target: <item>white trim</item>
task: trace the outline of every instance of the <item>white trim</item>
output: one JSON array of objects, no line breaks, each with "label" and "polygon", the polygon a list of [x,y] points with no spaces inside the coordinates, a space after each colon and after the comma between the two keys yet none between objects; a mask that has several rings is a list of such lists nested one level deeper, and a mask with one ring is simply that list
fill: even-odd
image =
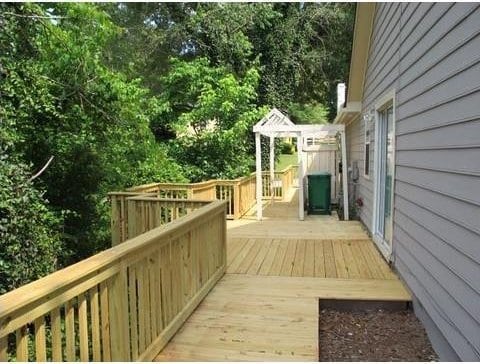
[{"label": "white trim", "polygon": [[262,220],[262,179],[261,156],[261,136],[259,132],[255,133],[256,157],[256,194],[257,220]]},{"label": "white trim", "polygon": [[383,95],[375,104],[375,111],[377,112],[388,106],[391,101],[392,103],[395,108],[395,97],[396,93],[394,88]]},{"label": "white trim", "polygon": [[[395,191],[395,175],[396,153],[396,107],[395,90],[393,89],[388,92],[380,98],[378,102],[375,103],[375,129],[374,152],[374,167],[373,174],[374,189],[373,208],[372,225],[371,227],[372,237],[381,252],[387,260],[392,260],[393,245],[394,215],[395,207],[394,203]],[[390,240],[391,244],[387,244],[385,240],[378,234],[378,230],[379,196],[379,182],[380,176],[378,172],[380,160],[379,149],[380,130],[379,125],[379,117],[381,112],[391,106],[392,108],[392,117],[393,137],[392,141],[393,159],[394,162],[392,168],[392,186],[391,207],[392,228]]]},{"label": "white trim", "polygon": [[270,150],[269,157],[270,181],[270,189],[271,199],[273,202],[275,195],[275,184],[274,186],[275,180],[275,173],[274,169],[275,163],[275,147],[274,149],[275,143],[275,136],[273,135],[271,136],[270,137]]},{"label": "white trim", "polygon": [[[370,180],[370,176],[372,172],[372,167],[370,163],[370,156],[372,151],[371,148],[372,143],[371,128],[369,124],[372,121],[366,121],[368,120],[363,119],[364,125],[364,144],[363,142],[364,149],[363,153],[364,161],[362,174],[365,179]],[[366,153],[366,145],[368,144],[369,145],[369,156],[368,160],[369,166],[368,164],[369,170],[368,168],[369,173],[365,175],[366,166],[367,162]],[[369,130],[369,139],[367,143],[367,138],[366,134],[367,130],[367,126]]]},{"label": "white trim", "polygon": [[334,120],[333,124],[337,124],[335,125],[342,124],[347,125],[354,120],[356,116],[360,114],[362,109],[362,103],[360,102],[348,102],[345,107],[340,108],[337,112],[337,114]]},{"label": "white trim", "polygon": [[[306,172],[307,163],[303,158],[303,151],[304,138],[310,137],[328,140],[338,135],[339,133],[343,135],[342,153],[346,156],[345,133],[345,125],[322,124],[304,125],[293,124],[287,116],[282,114],[279,110],[274,108],[252,128],[255,133],[256,145],[256,167],[257,189],[256,193],[257,203],[257,219],[262,220],[262,193],[261,170],[261,153],[260,136],[262,135],[273,138],[278,137],[297,137],[297,144],[299,165],[298,172],[299,198],[299,219],[304,220],[304,202],[303,179]],[[344,208],[347,212],[345,215],[348,220],[348,189],[345,189],[346,202]],[[348,173],[345,173],[345,183],[347,183]],[[345,162],[345,169],[347,167]]]},{"label": "white trim", "polygon": [[298,170],[298,189],[299,207],[298,205],[299,213],[299,220],[304,221],[304,175],[303,164],[304,166],[303,159],[303,138],[298,136],[297,141],[298,164],[299,162]]},{"label": "white trim", "polygon": [[341,137],[342,169],[342,185],[343,193],[344,215],[344,220],[349,220],[349,209],[348,183],[347,179],[348,174],[347,159],[346,140],[346,136],[345,131],[340,132]]}]

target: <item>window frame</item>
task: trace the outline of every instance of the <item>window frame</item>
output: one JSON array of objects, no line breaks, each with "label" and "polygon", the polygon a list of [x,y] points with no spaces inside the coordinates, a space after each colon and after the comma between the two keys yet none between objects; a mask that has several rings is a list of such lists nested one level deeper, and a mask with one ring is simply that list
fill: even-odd
[{"label": "window frame", "polygon": [[[393,243],[395,219],[395,173],[396,167],[395,163],[396,153],[396,90],[394,89],[385,94],[375,105],[375,117],[374,148],[373,199],[373,209],[371,231],[373,240],[387,261],[392,261],[394,258],[394,248],[395,244]],[[391,197],[392,219],[391,243],[389,246],[379,234],[378,227],[378,222],[380,210],[379,203],[380,185],[380,177],[378,172],[380,164],[380,150],[378,145],[380,137],[379,133],[380,133],[379,123],[381,122],[381,115],[390,107],[392,108],[393,126],[393,134],[392,145],[394,160],[392,171],[393,179],[391,188],[393,192]]]},{"label": "window frame", "polygon": [[[371,158],[371,125],[369,125],[373,122],[368,118],[364,118],[364,140],[363,144],[364,148],[363,155],[364,159],[363,168],[363,173],[362,173],[364,178],[370,180],[371,178],[372,167]],[[368,162],[367,159],[367,144],[368,146]],[[368,164],[368,173],[366,173],[367,169],[367,162]],[[367,138],[367,130],[368,132],[368,141]]]}]

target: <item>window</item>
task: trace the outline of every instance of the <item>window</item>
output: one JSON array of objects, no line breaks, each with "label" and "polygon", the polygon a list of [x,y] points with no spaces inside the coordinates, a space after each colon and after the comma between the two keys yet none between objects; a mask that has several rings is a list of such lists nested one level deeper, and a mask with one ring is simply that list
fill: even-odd
[{"label": "window", "polygon": [[365,141],[365,145],[364,152],[365,150],[364,159],[364,175],[365,177],[369,177],[370,171],[370,145],[371,139],[370,132],[371,134],[370,127],[370,123],[368,118],[364,118],[364,125]]}]

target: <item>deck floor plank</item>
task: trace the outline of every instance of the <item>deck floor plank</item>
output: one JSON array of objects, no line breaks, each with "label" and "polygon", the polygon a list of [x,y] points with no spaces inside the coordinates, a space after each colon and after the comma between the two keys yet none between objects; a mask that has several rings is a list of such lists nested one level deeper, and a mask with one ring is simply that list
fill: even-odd
[{"label": "deck floor plank", "polygon": [[259,244],[259,243],[255,241],[253,245],[250,249],[248,253],[243,260],[238,268],[238,273],[243,274],[247,273],[248,270],[259,253],[261,249],[263,244]]},{"label": "deck floor plank", "polygon": [[254,275],[258,274],[258,273],[266,258],[270,253],[269,251],[272,243],[273,239],[267,239],[264,241],[257,244],[261,246],[257,255],[250,266],[247,272],[247,274],[254,274]]},{"label": "deck floor plank", "polygon": [[358,268],[360,277],[365,278],[374,278],[374,276],[371,270],[370,270],[368,261],[365,260],[362,252],[360,246],[365,242],[361,241],[351,241],[349,242],[353,257],[354,259]]},{"label": "deck floor plank", "polygon": [[323,245],[325,261],[325,273],[326,278],[337,278],[336,267],[334,258],[334,254],[332,242],[331,240],[325,240],[324,242],[323,240]]},{"label": "deck floor plank", "polygon": [[279,244],[277,250],[275,254],[274,262],[273,262],[268,275],[277,276],[281,275],[281,271],[287,250],[288,240],[283,239],[278,242],[280,243]]},{"label": "deck floor plank", "polygon": [[385,279],[397,279],[396,275],[394,274],[386,262],[384,261],[379,252],[372,243],[367,245],[367,248],[370,253],[371,256],[378,265],[379,269],[381,270],[383,274]]},{"label": "deck floor plank", "polygon": [[346,239],[338,240],[303,239],[259,238],[235,238],[230,240],[227,255],[229,262],[227,269],[228,273],[259,275],[320,277],[327,278],[397,279],[395,275],[373,245],[372,240],[350,240]]},{"label": "deck floor plank", "polygon": [[324,247],[322,241],[316,240],[314,241],[315,263],[315,277],[324,278],[325,278],[326,275],[325,270],[325,264]]},{"label": "deck floor plank", "polygon": [[249,218],[227,222],[227,273],[215,286],[157,357],[156,361],[318,361],[318,330],[319,324],[318,299],[376,300],[411,301],[410,295],[402,283],[392,271],[358,221],[340,221],[334,216],[308,216],[301,222],[296,219],[297,206],[289,201],[267,206],[264,222]]},{"label": "deck floor plank", "polygon": [[280,239],[274,239],[271,243],[270,248],[258,272],[259,275],[268,275],[270,271],[275,260],[276,254],[280,244]]},{"label": "deck floor plank", "polygon": [[303,276],[305,260],[306,240],[300,240],[297,242],[297,246],[294,259],[292,271],[292,276],[301,277]]},{"label": "deck floor plank", "polygon": [[314,247],[315,243],[314,240],[309,239],[306,242],[305,258],[304,265],[304,270],[303,275],[307,277],[314,277],[315,275],[315,252]]},{"label": "deck floor plank", "polygon": [[230,266],[234,260],[246,244],[247,244],[248,240],[247,238],[237,238],[233,239],[226,240],[228,241],[227,248],[227,266]]},{"label": "deck floor plank", "polygon": [[355,259],[354,258],[352,250],[350,244],[351,243],[347,241],[344,241],[340,242],[346,265],[348,272],[348,278],[352,278],[353,279],[357,278],[361,278],[360,272]]},{"label": "deck floor plank", "polygon": [[256,276],[235,274],[226,274],[203,301],[161,353],[157,356],[156,361],[314,361],[318,361],[318,297],[344,299],[374,299],[385,298],[402,301],[411,299],[400,281],[365,279],[322,279],[307,277]]},{"label": "deck floor plank", "polygon": [[340,278],[348,278],[348,271],[343,252],[342,247],[342,241],[334,241],[333,240],[332,245],[334,256],[335,261],[334,261],[336,269],[337,277]]},{"label": "deck floor plank", "polygon": [[[242,250],[240,251],[232,262],[229,268],[231,272],[238,272],[238,269],[241,264],[245,258],[248,254],[250,250],[254,245],[256,240],[252,239],[248,239],[247,243],[243,246]],[[228,257],[228,253],[227,251],[227,255]]]},{"label": "deck floor plank", "polygon": [[385,275],[383,273],[381,267],[380,269],[380,264],[384,264],[384,262],[377,262],[374,256],[370,254],[370,252],[368,248],[368,245],[372,243],[370,241],[362,240],[360,244],[358,246],[366,262],[368,262],[368,266],[372,275],[373,278],[378,279],[385,279]]},{"label": "deck floor plank", "polygon": [[294,263],[297,245],[297,240],[293,239],[292,239],[288,241],[286,253],[283,262],[280,274],[282,276],[291,276]]}]

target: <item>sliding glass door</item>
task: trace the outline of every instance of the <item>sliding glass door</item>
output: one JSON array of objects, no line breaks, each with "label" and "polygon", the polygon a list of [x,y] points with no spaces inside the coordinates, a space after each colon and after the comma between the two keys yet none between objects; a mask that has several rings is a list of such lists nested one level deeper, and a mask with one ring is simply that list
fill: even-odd
[{"label": "sliding glass door", "polygon": [[391,252],[392,242],[393,216],[393,198],[394,162],[394,132],[393,107],[389,106],[378,112],[377,137],[377,155],[378,161],[376,175],[377,188],[376,199],[376,233],[378,242],[384,245],[381,249]]}]

